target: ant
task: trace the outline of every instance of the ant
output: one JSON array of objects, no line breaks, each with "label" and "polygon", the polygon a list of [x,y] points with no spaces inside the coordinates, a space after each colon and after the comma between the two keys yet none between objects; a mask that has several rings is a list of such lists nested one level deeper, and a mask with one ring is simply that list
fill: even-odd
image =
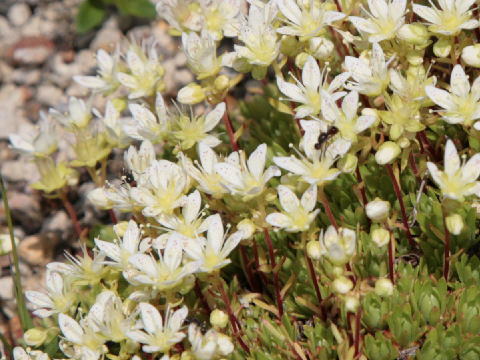
[{"label": "ant", "polygon": [[333,136],[339,132],[338,128],[334,126],[332,126],[325,132],[320,133],[320,134],[318,138],[318,142],[319,143],[315,144],[315,149],[320,150],[323,145],[329,138]]},{"label": "ant", "polygon": [[122,168],[122,178],[124,182],[132,186],[136,186],[136,182],[131,171],[129,171],[125,168]]}]

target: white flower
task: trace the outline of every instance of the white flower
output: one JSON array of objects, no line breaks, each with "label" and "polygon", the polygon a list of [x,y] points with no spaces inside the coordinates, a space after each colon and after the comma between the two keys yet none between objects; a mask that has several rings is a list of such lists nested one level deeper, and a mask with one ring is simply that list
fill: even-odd
[{"label": "white flower", "polygon": [[177,35],[179,35],[183,32],[200,31],[202,24],[202,17],[199,11],[192,7],[193,0],[161,0],[156,4],[156,9],[159,16],[167,21],[174,29]]},{"label": "white flower", "polygon": [[160,142],[166,135],[168,131],[168,114],[162,95],[157,93],[155,107],[157,116],[150,111],[146,106],[138,104],[130,104],[129,109],[133,116],[133,120],[125,124],[123,130],[129,136],[137,140],[148,140],[154,143]]},{"label": "white flower", "polygon": [[162,214],[155,219],[167,229],[167,233],[161,235],[161,239],[173,232],[177,232],[187,237],[192,238],[206,231],[208,227],[208,220],[201,220],[201,196],[199,191],[196,190],[186,197],[185,203],[182,208],[182,215],[170,214],[171,215]]},{"label": "white flower", "polygon": [[305,131],[305,135],[303,139],[303,147],[306,157],[300,154],[301,160],[294,156],[274,157],[273,160],[276,165],[296,175],[300,175],[302,180],[310,184],[316,184],[320,186],[326,182],[333,180],[339,176],[341,172],[339,169],[332,167],[336,161],[348,151],[351,145],[349,141],[339,138],[332,143],[324,150],[315,148],[321,131],[321,124],[317,121],[308,121],[302,120],[301,125]]},{"label": "white flower", "polygon": [[338,232],[331,224],[327,229],[325,233],[321,232],[319,239],[322,254],[328,258],[334,265],[343,265],[348,262],[355,252],[356,244],[356,236],[354,231],[346,228],[339,228]]},{"label": "white flower", "polygon": [[116,147],[123,148],[129,145],[131,141],[130,137],[124,132],[124,123],[126,123],[126,118],[121,118],[120,113],[115,107],[111,101],[107,101],[105,110],[105,114],[102,116],[98,111],[94,110],[94,112],[102,121],[105,126],[107,138],[112,147]]},{"label": "white flower", "polygon": [[186,173],[197,182],[197,189],[216,198],[220,198],[227,191],[221,184],[222,177],[215,171],[215,167],[219,160],[215,152],[209,146],[204,143],[199,143],[197,151],[200,162],[197,161],[193,162],[182,153],[179,154],[181,159],[182,165]]},{"label": "white flower", "polygon": [[49,114],[56,120],[64,126],[69,129],[73,129],[73,130],[86,128],[92,118],[91,102],[86,103],[82,100],[74,97],[70,97],[68,105],[68,112],[64,114],[55,109],[50,109]]},{"label": "white flower", "polygon": [[73,77],[74,81],[83,86],[91,89],[95,92],[104,93],[109,93],[114,91],[118,87],[119,83],[117,79],[117,72],[120,54],[118,46],[112,55],[108,54],[105,50],[101,49],[97,51],[96,57],[98,65],[97,76],[85,76],[77,75]]},{"label": "white flower", "polygon": [[188,339],[191,345],[191,350],[195,358],[199,360],[212,360],[229,355],[234,350],[234,346],[229,337],[216,331],[215,329],[211,329],[204,334],[202,334],[201,330],[197,325],[193,323],[189,325],[188,332]]},{"label": "white flower", "polygon": [[401,152],[401,148],[400,147],[396,142],[392,141],[385,141],[379,148],[375,154],[375,159],[377,163],[381,165],[390,164],[399,156]]},{"label": "white flower", "polygon": [[134,341],[144,344],[142,347],[143,352],[152,353],[159,352],[166,353],[177,343],[183,340],[186,335],[180,331],[183,323],[188,314],[188,308],[184,306],[172,313],[170,307],[167,308],[164,322],[158,310],[152,305],[148,303],[142,302],[139,306],[144,331],[136,330],[128,331],[127,336]]},{"label": "white flower", "polygon": [[354,91],[345,96],[342,102],[341,109],[338,108],[334,98],[326,92],[322,91],[322,114],[324,119],[337,128],[340,134],[343,138],[352,142],[353,143],[357,141],[357,135],[359,134],[371,126],[376,120],[376,116],[372,115],[366,115],[358,116],[357,113],[359,105],[359,97],[358,92]]},{"label": "white flower", "polygon": [[97,332],[98,328],[96,325],[87,319],[81,321],[80,324],[68,315],[60,313],[58,319],[58,323],[61,331],[64,337],[60,345],[61,350],[69,357],[74,358],[80,358],[83,360],[98,360],[107,350],[106,346],[104,346],[106,339]]},{"label": "white flower", "polygon": [[276,227],[284,229],[288,232],[295,232],[308,230],[311,223],[315,218],[320,210],[318,209],[314,210],[317,199],[317,186],[314,184],[309,187],[304,193],[299,201],[295,193],[285,186],[279,185],[277,189],[281,206],[284,211],[280,213],[271,213],[266,218],[266,222]]},{"label": "white flower", "polygon": [[157,160],[139,176],[137,186],[130,190],[131,195],[139,207],[143,207],[142,213],[148,217],[154,217],[164,213],[171,214],[174,209],[181,206],[185,202],[184,195],[187,190],[188,192],[189,181],[188,177],[182,169],[175,163],[165,160]]},{"label": "white flower", "polygon": [[277,32],[281,34],[300,37],[300,41],[304,41],[316,36],[324,34],[326,26],[344,18],[345,14],[339,12],[327,10],[328,4],[324,2],[310,1],[278,0],[278,7],[280,11],[285,17],[288,24],[277,29]]},{"label": "white flower", "polygon": [[64,277],[56,271],[46,270],[46,284],[47,294],[36,291],[26,291],[25,295],[29,302],[31,302],[37,309],[33,311],[33,314],[41,318],[45,318],[57,313],[69,313],[71,305],[74,305],[75,295],[71,292],[71,288],[69,284],[65,282]]},{"label": "white flower", "polygon": [[237,231],[225,239],[225,235],[222,221],[219,214],[215,214],[210,216],[208,223],[207,239],[203,238],[188,239],[185,248],[186,255],[197,262],[201,263],[199,271],[209,273],[213,271],[218,270],[227,265],[232,261],[228,258],[228,256],[244,237],[243,231]]},{"label": "white flower", "polygon": [[321,98],[320,91],[322,89],[329,93],[335,101],[345,95],[345,92],[334,92],[344,85],[350,74],[348,73],[343,73],[335,77],[329,85],[327,82],[328,72],[327,67],[321,72],[316,60],[312,56],[308,56],[302,71],[302,83],[292,75],[297,85],[286,81],[277,76],[277,84],[280,91],[289,98],[285,99],[287,100],[303,104],[295,108],[295,118],[304,118],[308,116],[315,116],[320,113],[321,105]]},{"label": "white flower", "polygon": [[267,153],[267,148],[266,144],[260,144],[253,153],[252,151],[247,161],[245,153],[241,150],[231,154],[226,162],[215,164],[215,170],[223,179],[222,183],[233,195],[237,194],[244,197],[244,199],[250,199],[261,194],[267,182],[273,177],[280,175],[280,170],[275,166],[271,166],[265,170],[265,166]]},{"label": "white flower", "polygon": [[153,146],[151,142],[147,140],[142,142],[138,151],[134,146],[130,146],[124,154],[124,160],[128,168],[132,173],[133,177],[137,180],[141,174],[145,172],[148,167],[156,160],[156,154]]},{"label": "white flower", "polygon": [[138,271],[127,274],[127,280],[132,283],[149,285],[153,292],[169,290],[180,284],[184,278],[198,270],[202,262],[196,261],[188,262],[182,265],[183,253],[183,248],[188,239],[176,233],[172,233],[169,238],[164,249],[157,249],[158,261],[151,255],[136,253],[129,258],[129,263]]},{"label": "white flower", "polygon": [[263,67],[267,67],[275,60],[279,53],[280,44],[278,41],[276,31],[272,24],[276,17],[277,11],[274,2],[271,1],[261,7],[256,4],[251,4],[247,20],[243,19],[241,28],[237,38],[244,43],[245,46],[233,45],[237,56],[248,64]]},{"label": "white flower", "polygon": [[427,162],[427,166],[432,177],[439,187],[444,197],[452,199],[457,199],[461,200],[466,196],[475,195],[480,196],[480,182],[476,181],[480,173],[480,154],[476,154],[467,162],[461,162],[453,141],[448,140],[446,144],[444,158],[444,171],[439,170],[433,162]]},{"label": "white flower", "polygon": [[180,112],[176,116],[172,116],[171,123],[171,134],[175,142],[179,142],[182,150],[188,150],[196,144],[202,142],[211,147],[215,147],[222,142],[215,136],[207,133],[211,131],[215,128],[222,118],[226,110],[226,106],[224,102],[222,102],[206,114],[198,116],[192,114],[188,115]]},{"label": "white flower", "polygon": [[48,360],[50,359],[48,355],[48,354],[41,352],[43,351],[36,350],[32,350],[28,349],[26,350],[18,346],[13,349],[13,359],[16,360]]},{"label": "white flower", "polygon": [[478,68],[480,67],[480,44],[474,44],[476,45],[467,46],[462,49],[462,54],[461,56],[463,61],[468,65]]},{"label": "white flower", "polygon": [[370,42],[379,42],[385,40],[393,39],[400,27],[404,24],[407,1],[405,0],[368,0],[369,12],[367,10],[363,9],[368,16],[368,19],[355,16],[350,16],[349,19],[356,28],[362,33],[366,33]]},{"label": "white flower", "polygon": [[204,22],[202,29],[207,32],[217,41],[221,40],[223,36],[229,37],[233,37],[237,35],[240,24],[239,13],[243,1],[239,0],[201,0],[200,3],[203,12]]},{"label": "white flower", "polygon": [[217,46],[214,39],[206,32],[202,32],[201,36],[200,36],[194,32],[182,34],[182,43],[185,54],[187,58],[187,63],[190,69],[197,75],[197,79],[201,80],[210,77],[215,76],[221,69],[221,58],[217,58],[216,52]]},{"label": "white flower", "polygon": [[[443,119],[448,123],[453,124],[461,123],[465,126],[471,126],[475,120],[480,119],[480,77],[477,77],[471,87],[468,78],[460,64],[455,66],[451,72],[450,87],[450,92],[435,87],[431,85],[426,86],[425,91],[429,98],[436,104],[446,111],[441,111]],[[480,125],[477,121],[474,126],[476,129],[480,129]]]},{"label": "white flower", "polygon": [[33,133],[27,134],[10,134],[9,137],[10,142],[13,149],[23,155],[34,157],[43,157],[52,154],[57,148],[57,138],[55,132],[55,123],[48,118],[43,112],[41,112],[38,130]]},{"label": "white flower", "polygon": [[472,18],[473,13],[469,9],[475,2],[475,0],[439,0],[438,3],[441,8],[438,8],[430,1],[432,8],[425,6],[416,4],[412,4],[413,11],[418,15],[430,23],[429,30],[435,33],[448,36],[457,35],[460,31],[473,29],[479,26],[478,20]]},{"label": "white flower", "polygon": [[142,235],[135,221],[130,220],[125,233],[121,241],[115,240],[111,242],[104,241],[97,238],[95,240],[96,246],[108,257],[113,260],[105,263],[107,264],[122,269],[126,269],[129,265],[128,258],[134,254],[146,252],[147,246],[145,245],[149,240],[147,237],[141,244]]},{"label": "white flower", "polygon": [[351,73],[353,80],[346,85],[351,90],[355,90],[362,94],[369,96],[376,96],[382,93],[387,87],[389,83],[388,65],[393,60],[393,56],[388,62],[385,61],[385,57],[381,46],[377,43],[372,43],[372,50],[370,59],[358,58],[349,56],[345,57],[345,67],[347,71]]},{"label": "white flower", "polygon": [[[114,208],[122,212],[130,212],[134,209],[136,202],[131,195],[131,187],[128,183],[124,182],[119,185],[114,185],[108,182],[107,182],[105,187],[102,189],[104,194],[93,194],[89,199],[96,205],[100,205],[105,206],[106,209]],[[99,202],[94,201],[99,199]],[[106,202],[104,201],[106,198]]]},{"label": "white flower", "polygon": [[131,45],[129,50],[126,55],[126,60],[129,72],[118,72],[117,77],[118,81],[129,90],[128,99],[137,99],[143,97],[150,96],[161,90],[165,86],[162,82],[165,71],[158,58],[157,50],[154,44],[149,44],[146,41],[142,46],[149,49],[144,49],[135,44]]},{"label": "white flower", "polygon": [[381,222],[387,219],[389,215],[390,209],[391,207],[389,202],[380,199],[378,197],[368,203],[365,208],[367,216],[372,220],[377,222]]}]

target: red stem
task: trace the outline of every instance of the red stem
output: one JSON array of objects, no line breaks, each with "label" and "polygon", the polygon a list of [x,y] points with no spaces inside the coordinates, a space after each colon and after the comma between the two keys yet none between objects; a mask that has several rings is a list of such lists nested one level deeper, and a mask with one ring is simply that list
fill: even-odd
[{"label": "red stem", "polygon": [[199,283],[198,278],[195,278],[195,291],[198,297],[209,314],[210,314],[211,310],[211,309],[203,293]]},{"label": "red stem", "polygon": [[342,12],[342,9],[338,0],[335,0],[335,2],[337,9],[338,12]]},{"label": "red stem", "polygon": [[118,222],[118,220],[113,209],[110,209],[109,212],[111,218],[113,223],[116,225]]},{"label": "red stem", "polygon": [[361,307],[359,306],[356,313],[355,324],[355,338],[354,343],[355,355],[353,356],[357,356],[359,355],[360,341],[360,335],[361,315]]},{"label": "red stem", "polygon": [[436,153],[433,147],[428,139],[426,135],[425,130],[424,130],[418,133],[422,143],[423,142],[426,148],[426,149],[430,154],[432,158],[436,160],[437,158]]},{"label": "red stem", "polygon": [[444,261],[444,274],[443,274],[446,281],[448,281],[450,264],[450,233],[447,227],[446,220],[445,210],[443,204],[442,205],[442,213],[444,228],[445,236],[445,240]]},{"label": "red stem", "polygon": [[275,270],[276,264],[274,253],[273,245],[267,229],[264,228],[264,232],[265,238],[269,251],[269,253],[271,261],[271,265],[274,278],[274,284],[276,296],[276,300],[279,312],[279,317],[280,319],[283,315],[283,305],[282,298],[280,290],[278,274],[278,271]]},{"label": "red stem", "polygon": [[366,195],[365,188],[365,184],[363,181],[360,171],[359,166],[357,166],[356,171],[357,181],[358,181],[360,185],[360,189],[363,205],[364,208],[368,202]]},{"label": "red stem", "polygon": [[242,260],[245,269],[245,273],[250,286],[251,287],[253,291],[258,292],[259,287],[257,282],[255,278],[252,273],[250,265],[248,259],[245,246],[244,245],[240,245],[240,247],[239,247]]},{"label": "red stem", "polygon": [[409,157],[410,161],[415,177],[416,178],[418,183],[422,183],[420,182],[422,181],[419,175],[418,168],[417,168],[414,156],[413,151],[411,151]]},{"label": "red stem", "polygon": [[393,170],[390,164],[385,164],[386,167],[393,184],[395,192],[399,201],[400,207],[401,209],[403,225],[404,225],[407,237],[410,244],[411,248],[415,248],[415,243],[411,234],[410,231],[407,218],[406,212],[400,187],[397,181],[393,172]]},{"label": "red stem", "polygon": [[325,210],[329,219],[331,223],[335,228],[337,231],[339,227],[334,217],[332,212],[327,198],[324,192],[323,188],[320,188],[319,194],[322,202],[325,208]]},{"label": "red stem", "polygon": [[326,312],[323,304],[321,293],[319,288],[318,281],[312,261],[308,255],[305,248],[305,256],[309,270],[310,275],[312,279],[318,301],[321,308],[322,313],[321,315],[323,319],[325,318],[325,314]]},{"label": "red stem", "polygon": [[387,230],[388,230],[390,234],[390,238],[388,246],[388,257],[389,277],[391,281],[393,285],[394,283],[394,264],[393,245],[393,234],[387,222],[386,224]]},{"label": "red stem", "polygon": [[78,220],[78,218],[76,212],[74,208],[68,199],[66,195],[62,192],[61,194],[61,198],[66,209],[73,223],[78,236],[81,237],[83,231]]},{"label": "red stem", "polygon": [[[227,106],[224,115],[222,119],[226,127],[226,128],[230,141],[233,151],[238,151],[239,149],[237,142],[235,140],[234,132],[228,110]],[[227,104],[226,100],[224,104]]]}]

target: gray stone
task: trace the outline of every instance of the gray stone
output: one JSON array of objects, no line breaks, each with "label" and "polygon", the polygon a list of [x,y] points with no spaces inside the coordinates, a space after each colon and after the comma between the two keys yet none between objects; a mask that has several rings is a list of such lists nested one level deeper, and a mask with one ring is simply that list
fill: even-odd
[{"label": "gray stone", "polygon": [[0,299],[5,300],[10,300],[14,298],[14,282],[12,277],[11,276],[8,276],[0,278]]},{"label": "gray stone", "polygon": [[120,42],[123,38],[123,33],[116,27],[106,27],[104,26],[96,35],[91,43],[90,48],[91,50],[96,51],[99,49],[103,49],[108,51],[112,51],[115,47],[117,42]]},{"label": "gray stone", "polygon": [[11,24],[17,27],[19,27],[23,25],[27,22],[31,15],[31,11],[28,5],[24,3],[17,3],[10,7],[7,15],[9,20]]},{"label": "gray stone", "polygon": [[11,81],[17,84],[24,85],[34,85],[39,83],[41,79],[41,71],[37,69],[28,70],[24,69],[16,69],[12,72],[10,81]]},{"label": "gray stone", "polygon": [[[41,232],[47,236],[51,240],[56,239],[52,242],[58,242],[58,240],[66,241],[72,236],[73,225],[71,220],[65,211],[62,210],[58,211],[52,216],[44,220],[43,226]],[[48,242],[51,243],[51,241]]]},{"label": "gray stone", "polygon": [[53,85],[42,85],[37,88],[36,100],[40,103],[44,105],[51,106],[51,107],[55,106],[61,102],[66,100],[62,90],[57,87]]},{"label": "gray stone", "polygon": [[30,182],[37,174],[37,170],[35,164],[25,159],[21,158],[18,160],[12,160],[6,161],[2,164],[1,168],[2,174],[6,180],[12,182],[25,181]]},{"label": "gray stone", "polygon": [[28,264],[32,266],[36,266],[39,265],[43,266],[47,264],[50,258],[51,257],[45,256],[45,249],[48,248],[47,245],[46,238],[43,236],[38,234],[29,236],[19,243],[17,248],[19,257]]},{"label": "gray stone", "polygon": [[40,209],[40,205],[38,201],[34,196],[23,193],[13,191],[8,194],[9,204],[13,219],[19,222],[22,226],[26,233],[31,233],[39,229],[41,225],[42,221],[42,215]]}]

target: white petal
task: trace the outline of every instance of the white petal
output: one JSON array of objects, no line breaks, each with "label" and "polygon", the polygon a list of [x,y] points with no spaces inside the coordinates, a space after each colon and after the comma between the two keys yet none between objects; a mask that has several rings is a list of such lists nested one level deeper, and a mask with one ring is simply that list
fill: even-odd
[{"label": "white petal", "polygon": [[128,260],[129,263],[139,270],[147,274],[152,277],[156,275],[157,271],[157,264],[155,260],[150,256],[145,254],[135,254],[131,256],[130,256]]},{"label": "white petal", "polygon": [[340,120],[341,116],[340,112],[336,104],[331,97],[329,93],[323,90],[321,92],[321,111],[324,119],[329,122],[331,123],[335,123],[336,121]]},{"label": "white petal", "polygon": [[183,307],[175,311],[173,315],[170,317],[168,327],[172,332],[177,332],[181,327],[188,314],[188,308],[185,306],[181,306]]},{"label": "white petal", "polygon": [[362,132],[374,124],[377,118],[373,115],[364,115],[359,117],[358,118],[355,124],[354,131],[358,134]]},{"label": "white petal", "polygon": [[228,238],[225,242],[221,252],[222,256],[222,257],[227,258],[231,252],[235,249],[242,239],[243,239],[244,235],[243,231],[238,231],[229,236]]},{"label": "white petal", "polygon": [[214,172],[214,166],[216,162],[217,159],[216,154],[211,148],[204,143],[199,143],[198,146],[198,153],[202,167],[207,174],[213,174]]},{"label": "white petal", "polygon": [[298,209],[300,203],[297,197],[293,191],[292,191],[287,187],[283,185],[279,185],[277,189],[281,206],[286,212],[291,213],[295,213]]},{"label": "white petal", "polygon": [[139,307],[144,328],[148,333],[153,334],[159,331],[160,333],[163,329],[163,322],[162,317],[157,309],[152,305],[148,303],[143,302],[139,304]]},{"label": "white petal", "polygon": [[277,85],[280,91],[290,99],[293,101],[302,103],[307,102],[308,102],[308,100],[305,96],[300,88],[294,84],[283,80],[282,78],[278,77],[277,78]]},{"label": "white petal", "polygon": [[214,252],[215,254],[219,254],[221,249],[223,245],[224,237],[224,230],[222,220],[219,214],[214,214],[209,223],[207,235],[208,244]]},{"label": "white petal", "polygon": [[250,172],[256,179],[260,179],[263,173],[265,167],[267,148],[266,144],[260,144],[256,149],[249,157],[247,161],[248,168]]},{"label": "white petal", "polygon": [[428,97],[436,104],[445,109],[451,109],[456,107],[455,103],[454,103],[450,94],[446,91],[435,87],[430,85],[425,86],[425,91]]},{"label": "white petal", "polygon": [[345,115],[348,120],[352,119],[356,116],[359,104],[358,102],[359,98],[359,96],[357,92],[356,91],[352,91],[344,97],[342,104],[342,109]]},{"label": "white petal", "polygon": [[314,208],[316,204],[317,200],[317,186],[314,184],[309,187],[304,193],[301,198],[301,204],[304,209],[309,212],[311,212]]},{"label": "white petal", "polygon": [[470,29],[474,29],[478,27],[479,25],[479,24],[478,20],[474,19],[471,19],[461,24],[460,28],[470,30]]},{"label": "white petal", "polygon": [[80,85],[91,89],[99,89],[103,87],[107,86],[107,83],[101,78],[97,76],[83,76],[77,75],[73,77],[73,80]]},{"label": "white petal", "polygon": [[454,175],[456,171],[460,168],[460,158],[458,155],[457,150],[452,140],[448,140],[446,144],[444,157],[444,161],[445,173],[448,175]]},{"label": "white petal", "polygon": [[133,51],[128,51],[126,57],[128,65],[133,75],[138,75],[142,74],[144,70],[144,66],[143,62],[137,54]]},{"label": "white petal", "polygon": [[388,16],[388,6],[385,0],[368,0],[368,4],[370,12],[376,17],[379,18],[387,18]]},{"label": "white petal", "polygon": [[208,132],[215,128],[215,127],[219,122],[224,114],[226,110],[226,104],[223,102],[218,104],[215,108],[206,115],[204,129],[205,132]]},{"label": "white petal", "polygon": [[54,305],[51,299],[45,294],[40,292],[34,291],[27,291],[26,290],[25,295],[29,302],[30,302],[39,307],[52,308]]},{"label": "white petal", "polygon": [[134,220],[130,220],[128,224],[127,228],[123,237],[123,246],[126,250],[132,254],[136,252],[138,249],[138,245],[140,238],[141,235],[138,227]]},{"label": "white petal", "polygon": [[296,24],[301,24],[302,22],[302,13],[300,9],[296,3],[292,0],[281,0],[279,1],[278,1],[277,5],[282,14],[288,19],[292,22]]},{"label": "white petal", "polygon": [[460,97],[467,97],[470,90],[470,84],[468,78],[465,73],[461,65],[458,64],[454,66],[451,74],[451,78],[450,82],[451,88],[452,93]]},{"label": "white petal", "polygon": [[227,163],[217,163],[214,167],[216,172],[228,183],[240,188],[243,187],[242,176],[241,172],[240,171],[237,167]]},{"label": "white petal", "polygon": [[110,73],[114,68],[115,63],[113,57],[108,54],[105,50],[101,49],[97,50],[96,59],[97,61],[99,66],[102,70],[104,72]]},{"label": "white petal", "polygon": [[192,194],[188,195],[186,205],[183,207],[182,212],[184,218],[187,223],[190,223],[194,221],[198,215],[200,210],[201,204],[201,196],[198,190],[195,190]]},{"label": "white petal", "polygon": [[288,228],[291,223],[291,219],[286,215],[282,213],[272,213],[266,216],[266,222],[273,226],[281,228],[286,228],[287,226]]},{"label": "white petal", "polygon": [[480,154],[476,154],[470,159],[469,159],[465,165],[462,170],[462,178],[465,182],[469,183],[475,181],[478,177],[480,174]]},{"label": "white petal", "polygon": [[326,11],[324,14],[323,19],[323,23],[326,24],[330,24],[334,22],[342,19],[345,18],[346,15],[340,12],[332,11]]},{"label": "white petal", "polygon": [[437,14],[433,9],[427,6],[420,5],[416,4],[412,4],[412,8],[415,13],[424,19],[432,23],[435,23],[440,22],[439,16]]},{"label": "white petal", "polygon": [[59,326],[65,338],[69,341],[75,344],[82,344],[84,334],[83,330],[79,324],[75,320],[68,316],[62,313],[60,313],[58,318]]},{"label": "white petal", "polygon": [[320,70],[317,61],[313,57],[309,55],[304,65],[302,72],[302,81],[307,90],[313,91],[317,91],[318,87],[320,86],[321,78]]},{"label": "white petal", "polygon": [[433,162],[427,162],[427,167],[431,175],[433,180],[441,187],[443,186],[442,173]]},{"label": "white petal", "polygon": [[372,68],[374,73],[380,74],[386,71],[385,57],[383,51],[381,47],[378,43],[373,43],[372,48],[372,59],[371,57],[372,64]]},{"label": "white petal", "polygon": [[165,264],[172,275],[180,266],[182,260],[183,250],[183,242],[185,241],[184,237],[179,234],[173,233],[168,239],[167,243],[164,250],[164,255],[163,257]]},{"label": "white petal", "polygon": [[307,172],[307,168],[306,167],[301,160],[298,159],[293,156],[290,156],[286,157],[274,157],[273,160],[274,163],[281,168],[298,175],[302,175],[306,173]]},{"label": "white petal", "polygon": [[63,292],[63,287],[64,283],[63,278],[59,273],[52,271],[48,271],[47,269],[46,278],[46,284],[49,291],[55,294],[62,294]]},{"label": "white petal", "polygon": [[115,244],[110,242],[103,241],[98,239],[95,239],[95,243],[97,247],[109,257],[115,261],[117,261],[117,262],[121,260],[119,247]]},{"label": "white petal", "polygon": [[378,27],[372,22],[366,19],[360,17],[354,16],[349,16],[348,20],[361,32],[365,32],[370,34],[378,32]]}]

